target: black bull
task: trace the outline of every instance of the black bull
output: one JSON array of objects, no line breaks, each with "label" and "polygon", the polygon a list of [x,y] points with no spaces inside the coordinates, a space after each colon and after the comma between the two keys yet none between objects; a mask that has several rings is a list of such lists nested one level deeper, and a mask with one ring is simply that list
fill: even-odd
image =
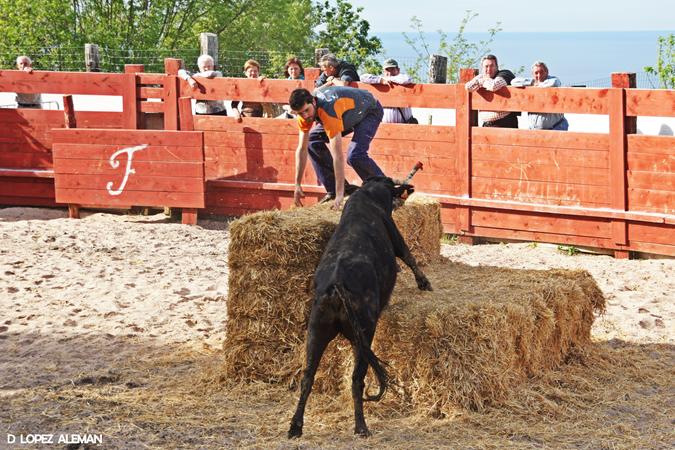
[{"label": "black bull", "polygon": [[414,273],[419,289],[431,291],[431,285],[418,266],[392,218],[393,200],[413,191],[410,185],[397,185],[389,178],[380,177],[369,180],[347,200],[340,221],[323,254],[316,271],[314,280],[315,294],[308,325],[306,349],[306,367],[303,375],[300,398],[288,432],[289,438],[302,436],[304,410],[321,357],[330,341],[340,333],[352,343],[355,361],[352,377],[352,394],[355,412],[355,433],[366,437],[370,434],[364,419],[363,410],[364,380],[369,364],[373,370],[379,382],[379,391],[375,396],[368,395],[365,400],[379,400],[387,389],[388,375],[381,362],[373,352],[371,346],[380,314],[388,303],[396,281],[398,267],[396,263],[396,256],[404,261]]}]

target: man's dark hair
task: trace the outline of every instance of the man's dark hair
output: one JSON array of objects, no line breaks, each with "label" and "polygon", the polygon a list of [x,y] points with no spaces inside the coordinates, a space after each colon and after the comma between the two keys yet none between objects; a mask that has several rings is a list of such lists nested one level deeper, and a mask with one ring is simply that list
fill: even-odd
[{"label": "man's dark hair", "polygon": [[292,110],[299,111],[304,105],[309,103],[313,103],[313,97],[311,93],[306,89],[302,88],[298,88],[293,91],[290,96],[289,100],[289,104]]},{"label": "man's dark hair", "polygon": [[495,65],[498,69],[498,61],[496,56],[492,54],[487,54],[481,58],[481,65],[484,60],[493,60],[495,64]]}]

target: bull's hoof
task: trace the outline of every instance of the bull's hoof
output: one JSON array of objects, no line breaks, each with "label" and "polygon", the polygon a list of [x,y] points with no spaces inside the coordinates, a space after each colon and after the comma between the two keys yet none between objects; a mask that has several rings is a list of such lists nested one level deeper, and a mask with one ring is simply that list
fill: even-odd
[{"label": "bull's hoof", "polygon": [[291,423],[290,429],[289,429],[288,433],[288,437],[289,439],[298,438],[302,436],[302,425],[299,425],[295,423]]},{"label": "bull's hoof", "polygon": [[418,288],[421,290],[431,291],[433,290],[431,285],[429,281],[426,277],[417,280]]},{"label": "bull's hoof", "polygon": [[372,435],[368,428],[364,426],[365,427],[356,427],[354,433],[354,434],[364,438],[368,438]]}]

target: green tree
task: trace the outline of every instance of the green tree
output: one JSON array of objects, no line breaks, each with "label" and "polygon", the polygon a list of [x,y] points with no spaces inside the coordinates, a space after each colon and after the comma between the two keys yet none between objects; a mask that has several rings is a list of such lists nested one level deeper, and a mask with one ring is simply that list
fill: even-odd
[{"label": "green tree", "polygon": [[658,76],[662,88],[671,89],[675,89],[675,35],[672,33],[666,36],[659,36],[657,41],[659,46],[656,67],[650,66],[645,67],[644,70],[648,73]]},{"label": "green tree", "polygon": [[[218,34],[221,59],[226,73],[236,76],[241,76],[245,59],[256,58],[262,65],[263,71],[270,76],[281,75],[283,63],[290,56],[296,55],[306,61],[313,53],[312,43],[313,29],[318,23],[318,17],[314,4],[308,0],[254,0],[243,6],[234,14],[224,6],[209,17],[195,25],[190,36],[190,47],[198,46],[198,35],[202,32],[212,32]],[[227,20],[219,19],[226,16]]]},{"label": "green tree", "polygon": [[318,23],[326,28],[319,31],[314,40],[314,46],[318,48],[327,48],[339,58],[343,58],[357,67],[363,67],[367,70],[377,73],[381,70],[381,66],[375,57],[382,52],[382,44],[380,39],[374,36],[369,36],[370,24],[360,16],[364,8],[360,7],[355,9],[347,0],[337,0],[334,7],[329,1],[317,4],[318,12]]},{"label": "green tree", "polygon": [[[457,83],[459,75],[459,69],[477,66],[482,56],[490,52],[489,47],[494,40],[497,33],[502,30],[498,21],[495,26],[488,29],[489,38],[476,42],[470,42],[465,35],[466,26],[477,17],[478,13],[467,10],[454,37],[450,41],[446,32],[438,30],[440,40],[438,50],[433,53],[448,57],[447,71],[448,77],[448,83]],[[406,66],[406,70],[414,78],[421,81],[426,81],[428,77],[425,71],[432,53],[423,31],[423,23],[419,18],[412,16],[410,28],[414,31],[413,36],[403,33],[405,41],[413,50],[416,54],[416,61],[410,66]]]},{"label": "green tree", "polygon": [[[164,57],[180,57],[192,68],[197,61],[200,32],[212,32],[218,35],[221,54],[220,62],[227,75],[241,76],[243,62],[250,57],[258,59],[269,76],[279,75],[284,60],[291,55],[297,55],[309,63],[315,47],[323,46],[358,65],[368,61],[382,49],[379,39],[368,36],[369,24],[359,16],[362,8],[356,10],[345,0],[315,2],[309,0],[0,0],[0,27],[4,34],[0,50],[0,65],[11,68],[16,54],[28,54],[34,59],[36,68],[60,70],[71,67],[81,71],[84,66],[83,44],[97,43],[101,51],[102,70],[119,72],[125,63],[146,63],[146,71],[162,71]],[[76,62],[64,66],[63,59],[67,51]]]}]

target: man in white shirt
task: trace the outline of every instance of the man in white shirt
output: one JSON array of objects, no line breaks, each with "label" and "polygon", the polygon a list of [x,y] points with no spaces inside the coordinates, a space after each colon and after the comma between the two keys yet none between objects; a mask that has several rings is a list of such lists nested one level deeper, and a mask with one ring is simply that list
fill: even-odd
[{"label": "man in white shirt", "polygon": [[[361,82],[368,84],[381,84],[391,86],[395,84],[404,85],[413,84],[413,80],[409,75],[402,73],[396,60],[392,59],[387,59],[383,64],[383,75],[364,74],[360,75]],[[413,117],[412,111],[410,107],[405,107],[401,108],[384,108],[384,115],[382,123],[418,123]],[[411,117],[416,122],[410,122]]]},{"label": "man in white shirt", "polygon": [[[41,93],[16,93],[16,102],[19,108],[26,108],[41,109],[42,107]],[[33,73],[32,62],[28,56],[23,55],[16,58],[16,66],[18,70],[29,73]]]},{"label": "man in white shirt", "polygon": [[[542,87],[560,87],[561,83],[558,78],[549,74],[549,70],[546,64],[541,61],[536,61],[532,66],[532,78],[527,78],[517,77],[511,82],[512,86],[521,87],[529,86]],[[528,125],[529,129],[568,131],[569,123],[562,113],[550,113],[528,112]]]},{"label": "man in white shirt", "polygon": [[[199,56],[197,63],[199,72],[191,73],[181,68],[177,73],[178,77],[188,82],[189,86],[194,90],[198,89],[198,83],[196,78],[205,78],[210,79],[223,76],[222,72],[214,70],[215,68],[214,60],[210,55],[204,54]],[[227,111],[223,100],[197,100],[195,106],[195,113],[199,115],[227,115]]]}]

